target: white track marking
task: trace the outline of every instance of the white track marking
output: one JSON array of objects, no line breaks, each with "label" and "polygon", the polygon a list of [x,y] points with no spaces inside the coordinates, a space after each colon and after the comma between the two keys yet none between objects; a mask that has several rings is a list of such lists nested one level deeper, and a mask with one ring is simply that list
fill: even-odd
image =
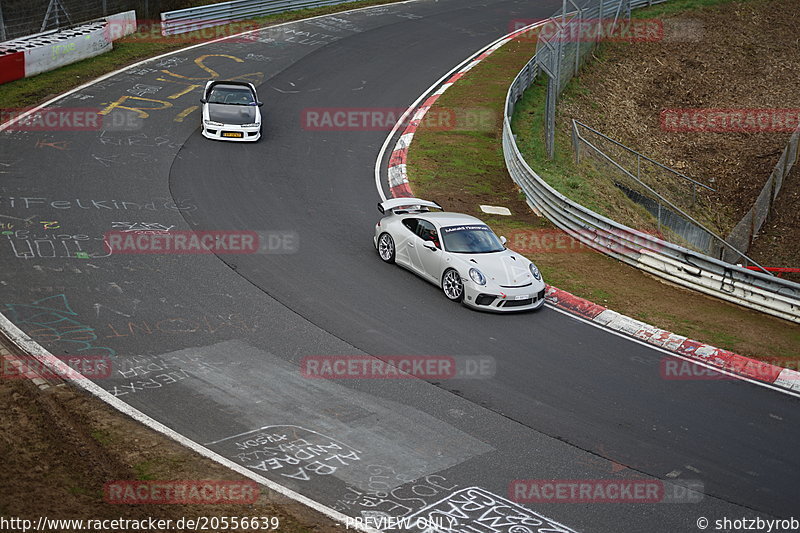
[{"label": "white track marking", "polygon": [[[478,50],[456,66],[435,82],[412,103],[398,120],[393,128],[385,140],[378,154],[374,168],[376,188],[382,202],[388,200],[383,190],[381,174],[382,163],[389,145],[391,141],[410,114],[414,112],[420,104],[447,80],[455,74],[459,72],[477,57],[521,30],[516,30],[505,35]],[[453,84],[448,84],[448,87]]]},{"label": "white track marking", "polygon": [[268,28],[275,28],[327,17],[334,15],[341,15],[366,10],[423,1],[425,0],[405,0],[388,4],[356,8],[325,15],[321,15],[278,24],[264,26],[259,28],[185,47],[137,62],[103,75],[53,98],[5,122],[0,125],[0,133],[11,125],[36,112],[68,96],[116,75],[149,62],[197,48],[261,31]]},{"label": "white track marking", "polygon": [[[421,94],[399,119],[385,140],[378,155],[375,165],[375,184],[382,201],[387,200],[383,190],[381,170],[386,151],[392,139],[410,114],[416,111],[421,102],[434,94],[441,94],[454,83],[449,83],[441,87],[447,79],[456,73],[465,71],[465,67],[478,56],[492,48],[499,48],[500,43],[514,34],[526,30],[524,28],[510,33],[500,38],[471,55],[465,60],[451,70]],[[615,335],[646,347],[698,365],[739,380],[751,383],[795,397],[800,399],[800,393],[747,377],[665,349],[612,329],[570,312],[547,303],[547,307]],[[406,144],[410,144],[410,137]]]},{"label": "white track marking", "polygon": [[[349,517],[325,505],[274,482],[243,467],[182,435],[115,397],[89,380],[77,378],[71,381],[93,395],[121,412],[203,456],[208,458],[228,468],[293,500],[303,504],[340,523],[345,523]],[[68,96],[109,78],[128,70],[156,60],[193,49],[271,28],[301,23],[331,15],[322,15],[304,19],[268,26],[186,47],[144,60],[106,74],[55,97],[7,121],[0,125],[0,132],[26,117]],[[56,372],[61,371],[65,376],[68,370],[74,376],[74,371],[29,337],[0,312],[0,329],[19,349],[35,358]],[[365,533],[381,533],[376,529],[356,524],[351,528]],[[387,6],[386,5],[357,8],[335,13],[338,15]],[[421,0],[405,0],[391,5],[401,5]]]},{"label": "white track marking", "polygon": [[702,361],[673,352],[620,332],[608,328],[602,325],[596,323],[584,317],[577,315],[548,303],[544,306],[553,310],[622,338],[641,345],[653,350],[693,363],[697,365],[734,378],[741,381],[744,381],[783,393],[800,399],[800,393],[775,386],[771,384],[749,378],[706,363]]}]

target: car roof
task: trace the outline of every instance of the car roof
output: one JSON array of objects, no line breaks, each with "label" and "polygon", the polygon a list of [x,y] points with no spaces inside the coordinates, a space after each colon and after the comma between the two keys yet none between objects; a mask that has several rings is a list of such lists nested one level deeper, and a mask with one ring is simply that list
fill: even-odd
[{"label": "car roof", "polygon": [[486,224],[479,219],[469,215],[450,212],[423,212],[421,213],[408,213],[407,215],[403,215],[403,218],[423,218],[431,221],[441,226],[445,226],[463,224]]}]

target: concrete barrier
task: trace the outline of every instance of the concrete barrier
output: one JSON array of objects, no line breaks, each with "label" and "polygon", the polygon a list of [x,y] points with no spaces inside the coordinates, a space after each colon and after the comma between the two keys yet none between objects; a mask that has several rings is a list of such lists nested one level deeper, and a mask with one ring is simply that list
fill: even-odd
[{"label": "concrete barrier", "polygon": [[69,29],[56,30],[0,43],[0,84],[18,79],[29,77],[69,64],[110,51],[113,47],[113,41],[136,31],[136,18],[135,11],[128,11]]}]

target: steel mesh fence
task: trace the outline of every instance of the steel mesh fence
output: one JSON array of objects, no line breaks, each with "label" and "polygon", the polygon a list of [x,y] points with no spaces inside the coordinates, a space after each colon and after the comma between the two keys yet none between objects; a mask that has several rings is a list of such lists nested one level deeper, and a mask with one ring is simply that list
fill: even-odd
[{"label": "steel mesh fence", "polygon": [[584,153],[590,155],[604,167],[602,174],[610,178],[614,186],[651,215],[656,222],[658,235],[669,241],[719,259],[726,247],[722,238],[690,215],[687,211],[702,212],[710,207],[706,194],[711,188],[630,148],[592,128],[573,119],[572,136],[576,162],[580,162]]},{"label": "steel mesh fence", "polygon": [[[751,208],[730,233],[725,240],[739,250],[748,250],[754,239],[769,216],[774,201],[777,197],[782,187],[784,180],[798,163],[800,155],[800,125],[792,134],[775,167]],[[738,261],[740,257],[728,252],[722,258],[727,261],[732,262]]]},{"label": "steel mesh fence", "polygon": [[0,0],[0,42],[27,36],[45,31],[65,28],[114,14],[131,10],[135,10],[138,19],[155,19],[161,11],[185,8],[199,3],[195,0]]}]

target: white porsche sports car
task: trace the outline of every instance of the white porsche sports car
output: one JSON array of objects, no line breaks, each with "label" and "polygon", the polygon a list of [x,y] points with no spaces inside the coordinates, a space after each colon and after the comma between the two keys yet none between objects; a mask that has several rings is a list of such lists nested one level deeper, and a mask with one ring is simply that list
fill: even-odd
[{"label": "white porsche sports car", "polygon": [[384,216],[375,227],[374,244],[382,260],[387,263],[395,263],[408,269],[442,289],[447,298],[477,309],[500,312],[538,309],[544,304],[545,286],[538,268],[528,259],[506,248],[504,237],[499,237],[479,219],[468,215],[446,212],[434,202],[413,198],[396,198],[378,204],[379,210]]},{"label": "white porsche sports car", "polygon": [[202,106],[202,119],[201,132],[203,136],[211,139],[237,141],[257,141],[261,136],[261,113],[259,109],[263,104],[258,100],[255,87],[250,83],[238,81],[211,80],[206,84],[201,102]]}]

